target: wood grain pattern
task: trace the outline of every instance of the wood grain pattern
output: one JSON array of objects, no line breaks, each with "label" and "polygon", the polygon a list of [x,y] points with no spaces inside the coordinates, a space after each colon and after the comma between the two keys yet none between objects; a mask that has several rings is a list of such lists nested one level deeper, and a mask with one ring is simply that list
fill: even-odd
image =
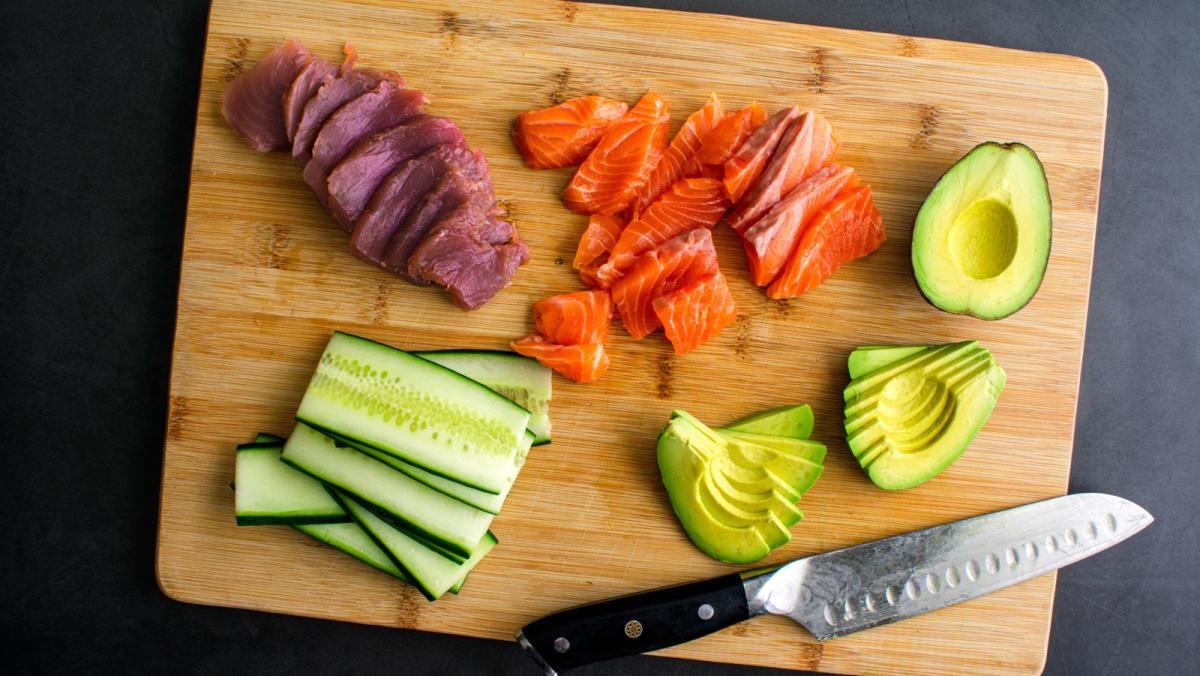
[{"label": "wood grain pattern", "polygon": [[[212,9],[202,78],[181,279],[164,464],[157,570],[162,590],[179,600],[508,640],[519,626],[563,607],[730,571],[693,548],[679,527],[660,488],[653,439],[673,407],[684,407],[715,425],[768,406],[809,401],[817,414],[815,437],[830,445],[827,473],[803,501],[807,518],[794,529],[794,542],[768,559],[775,562],[1062,494],[1067,486],[1087,305],[1105,122],[1107,86],[1097,66],[1081,59],[914,38],[741,19],[546,1],[382,2],[215,0]],[[344,329],[410,349],[499,348],[530,330],[529,305],[541,296],[581,288],[569,264],[586,219],[568,213],[556,198],[569,173],[524,170],[508,136],[517,112],[596,92],[631,102],[650,87],[670,98],[676,126],[714,90],[733,108],[758,100],[771,110],[793,103],[822,110],[846,139],[841,157],[872,185],[890,237],[882,249],[796,301],[773,302],[747,281],[740,245],[724,225],[715,236],[740,311],[736,324],[703,349],[678,358],[659,336],[636,342],[614,329],[611,372],[597,385],[580,386],[555,378],[554,444],[535,449],[494,528],[502,543],[475,571],[461,596],[429,605],[413,590],[282,527],[236,528],[232,511],[233,446],[260,429],[284,434],[315,362],[332,329]],[[297,38],[332,59],[346,40],[356,43],[364,65],[397,69],[432,98],[431,111],[453,117],[491,161],[498,195],[531,247],[532,258],[510,287],[480,311],[465,316],[437,291],[414,287],[352,258],[343,233],[322,213],[289,155],[253,153],[220,119],[222,86],[287,37]],[[991,323],[940,313],[922,301],[910,277],[909,244],[914,213],[937,177],[966,150],[983,140],[1023,140],[1039,152],[1048,172],[1054,205],[1053,253],[1045,283],[1032,304],[1010,319]],[[841,438],[841,396],[847,352],[859,344],[940,342],[980,338],[1008,371],[1008,384],[991,420],[967,454],[935,481],[902,493],[880,492],[860,472]],[[662,654],[690,658],[836,672],[1035,673],[1044,663],[1055,577],[1046,576],[973,602],[820,645],[784,618],[762,618]]]}]

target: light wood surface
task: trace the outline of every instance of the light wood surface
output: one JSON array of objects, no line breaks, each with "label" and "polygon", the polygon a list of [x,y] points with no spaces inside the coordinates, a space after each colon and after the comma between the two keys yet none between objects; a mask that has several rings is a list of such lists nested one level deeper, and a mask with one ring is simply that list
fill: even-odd
[{"label": "light wood surface", "polygon": [[[804,500],[793,542],[765,560],[772,563],[1062,494],[1067,487],[1086,316],[1106,111],[1107,84],[1097,66],[1081,59],[922,39],[723,17],[535,0],[508,2],[353,2],[216,0],[212,7],[202,78],[180,287],[163,477],[157,570],[162,590],[177,600],[507,640],[534,618],[574,605],[729,572],[691,546],[668,506],[654,459],[654,439],[673,407],[685,408],[714,425],[769,406],[808,401],[818,417],[814,437],[830,445],[826,473]],[[531,330],[529,305],[542,296],[582,288],[569,264],[586,219],[569,213],[557,199],[568,172],[525,170],[508,137],[516,113],[594,92],[633,102],[649,87],[671,99],[676,126],[715,90],[731,109],[758,99],[770,112],[793,103],[821,110],[843,134],[841,157],[872,185],[890,237],[882,249],[796,301],[774,303],[746,280],[744,258],[732,232],[722,224],[714,235],[738,305],[738,321],[704,349],[677,357],[660,335],[636,343],[615,327],[610,345],[613,366],[601,383],[579,386],[555,377],[554,444],[535,449],[494,528],[502,544],[472,574],[462,594],[429,605],[414,590],[283,527],[236,528],[232,501],[233,446],[261,430],[283,434],[331,330],[343,329],[409,349],[500,348]],[[497,193],[532,251],[514,284],[480,311],[464,315],[437,290],[412,286],[351,257],[345,236],[319,208],[287,153],[256,154],[223,122],[218,111],[224,84],[289,36],[334,59],[345,40],[357,45],[363,66],[395,69],[432,98],[431,112],[452,117],[492,163]],[[1038,151],[1047,169],[1054,206],[1053,252],[1044,286],[1030,305],[1012,318],[992,323],[941,313],[922,301],[911,278],[909,243],[914,213],[938,176],[965,151],[984,140],[1022,140]],[[884,493],[866,479],[843,443],[841,404],[846,354],[860,344],[945,342],[978,337],[997,357],[1010,376],[994,415],[968,452],[938,479],[906,492]],[[1046,576],[966,604],[822,644],[785,618],[760,618],[662,654],[678,657],[835,672],[1036,673],[1045,660],[1055,576]]]}]

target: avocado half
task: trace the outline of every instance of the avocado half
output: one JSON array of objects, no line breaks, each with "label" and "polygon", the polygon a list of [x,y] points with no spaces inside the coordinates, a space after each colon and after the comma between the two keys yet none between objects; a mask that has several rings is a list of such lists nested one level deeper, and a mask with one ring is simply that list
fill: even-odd
[{"label": "avocado half", "polygon": [[920,291],[929,302],[943,311],[991,320],[1004,318],[1023,308],[1035,295],[1044,277],[1051,246],[1051,200],[1044,169],[1036,153],[1025,144],[987,142],[973,148],[941,177],[923,204],[915,221],[912,244],[912,266]]},{"label": "avocado half", "polygon": [[964,452],[991,415],[1007,377],[990,352],[974,340],[946,345],[914,346],[876,346],[860,348],[851,354],[848,364],[852,380],[844,391],[847,443],[862,468],[879,488],[901,491],[926,482],[947,468]]}]

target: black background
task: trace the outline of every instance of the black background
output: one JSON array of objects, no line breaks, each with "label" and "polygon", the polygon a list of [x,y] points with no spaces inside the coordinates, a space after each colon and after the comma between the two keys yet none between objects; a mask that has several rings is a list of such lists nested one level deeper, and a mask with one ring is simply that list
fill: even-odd
[{"label": "black background", "polygon": [[[167,382],[193,125],[207,7],[203,0],[151,2],[8,2],[0,2],[0,337],[4,478],[0,509],[9,519],[0,536],[0,625],[8,672],[355,673],[534,673],[515,645],[182,604],[165,599],[154,583],[153,558]],[[1094,274],[1071,490],[1116,492],[1149,508],[1158,523],[1129,543],[1069,568],[1060,576],[1047,671],[1056,674],[1196,674],[1200,660],[1200,531],[1197,527],[1200,427],[1196,404],[1200,377],[1200,192],[1196,156],[1200,141],[1200,3],[978,2],[743,2],[661,1],[644,4],[952,39],[1084,56],[1101,64],[1110,82],[1109,120]],[[586,669],[586,673],[766,674],[761,670],[640,657]]]}]

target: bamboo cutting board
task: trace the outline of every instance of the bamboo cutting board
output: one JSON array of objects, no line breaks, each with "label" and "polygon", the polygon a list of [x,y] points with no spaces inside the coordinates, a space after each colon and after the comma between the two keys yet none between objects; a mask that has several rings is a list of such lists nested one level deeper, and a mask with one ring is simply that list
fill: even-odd
[{"label": "bamboo cutting board", "polygon": [[[1105,124],[1107,85],[1097,66],[1081,59],[914,38],[723,17],[538,0],[445,2],[215,1],[212,6],[202,78],[180,287],[163,475],[157,569],[161,588],[172,599],[506,640],[526,622],[569,606],[731,571],[693,548],[671,512],[657,475],[653,440],[673,407],[685,408],[712,424],[785,403],[811,402],[818,418],[814,437],[829,444],[826,474],[805,498],[793,542],[763,563],[777,562],[1062,494],[1067,487],[1087,306]],[[500,348],[531,330],[529,307],[539,297],[582,288],[569,264],[586,219],[569,213],[556,198],[569,173],[525,170],[508,137],[515,114],[583,94],[600,93],[632,103],[649,87],[671,99],[676,126],[714,90],[731,110],[757,100],[770,111],[795,103],[823,111],[845,138],[840,157],[872,185],[890,237],[879,253],[845,267],[821,287],[791,302],[771,302],[747,281],[741,248],[724,225],[714,235],[738,305],[738,321],[714,341],[690,355],[675,356],[660,335],[636,343],[615,328],[609,345],[614,366],[601,382],[583,387],[555,378],[554,444],[535,449],[494,528],[502,544],[472,574],[462,594],[428,605],[414,590],[282,527],[237,528],[232,511],[233,446],[259,430],[284,433],[330,331],[341,329],[410,349]],[[350,256],[344,235],[320,209],[287,153],[255,154],[219,117],[222,86],[290,36],[332,60],[345,40],[357,45],[363,66],[394,68],[432,98],[431,112],[452,117],[491,160],[497,193],[533,254],[512,285],[480,311],[465,315],[434,289],[413,287]],[[1012,318],[992,323],[941,313],[922,301],[911,278],[909,243],[914,213],[938,176],[964,152],[982,140],[1022,140],[1041,153],[1055,205],[1053,253],[1043,288],[1030,305]],[[878,490],[861,474],[843,441],[841,405],[846,355],[860,344],[942,342],[978,338],[992,350],[1010,377],[994,414],[967,454],[936,480],[900,494]],[[822,644],[785,619],[763,618],[661,653],[677,657],[834,672],[1036,673],[1044,664],[1055,580],[1052,574],[949,609]]]}]

